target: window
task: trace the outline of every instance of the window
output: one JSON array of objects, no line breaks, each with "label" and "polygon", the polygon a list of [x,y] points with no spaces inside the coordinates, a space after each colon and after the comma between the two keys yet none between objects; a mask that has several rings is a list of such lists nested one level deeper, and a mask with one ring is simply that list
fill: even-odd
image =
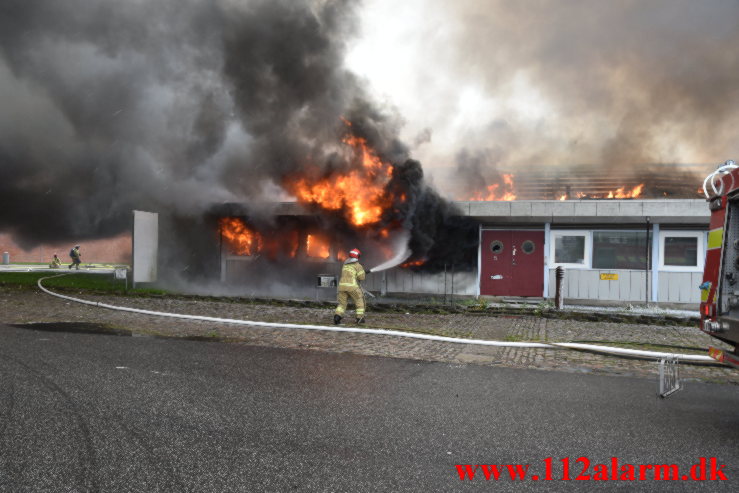
[{"label": "window", "polygon": [[495,255],[501,254],[503,252],[504,244],[499,240],[494,240],[494,241],[490,243],[490,248],[491,252]]},{"label": "window", "polygon": [[662,231],[660,234],[660,269],[664,270],[683,271],[701,271],[703,268],[704,256],[704,233],[698,232],[672,231]]},{"label": "window", "polygon": [[698,238],[668,236],[665,238],[664,249],[664,266],[697,266],[697,249]]},{"label": "window", "polygon": [[552,231],[551,237],[552,239],[550,253],[550,257],[553,261],[552,266],[563,266],[573,268],[587,268],[589,260],[589,233],[584,231]]},{"label": "window", "polygon": [[648,241],[646,231],[594,231],[593,236],[593,268],[600,269],[646,269]]}]

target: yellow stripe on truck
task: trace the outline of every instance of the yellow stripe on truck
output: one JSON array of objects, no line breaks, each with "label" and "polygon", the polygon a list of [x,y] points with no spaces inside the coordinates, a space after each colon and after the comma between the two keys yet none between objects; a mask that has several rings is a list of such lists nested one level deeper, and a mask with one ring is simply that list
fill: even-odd
[{"label": "yellow stripe on truck", "polygon": [[724,230],[723,228],[713,230],[709,231],[708,238],[708,244],[707,248],[709,249],[720,248],[723,240],[723,236]]}]

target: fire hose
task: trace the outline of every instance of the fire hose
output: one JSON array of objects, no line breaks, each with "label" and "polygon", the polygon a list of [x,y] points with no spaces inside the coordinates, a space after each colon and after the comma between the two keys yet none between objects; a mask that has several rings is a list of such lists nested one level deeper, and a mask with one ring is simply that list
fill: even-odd
[{"label": "fire hose", "polygon": [[360,283],[360,287],[362,291],[364,294],[369,296],[373,298],[375,298],[375,294],[374,296],[370,291],[366,290]]},{"label": "fire hose", "polygon": [[104,303],[90,301],[53,292],[42,286],[41,281],[55,277],[63,276],[68,274],[40,278],[37,282],[37,286],[45,293],[55,297],[87,305],[119,311],[123,311],[148,315],[182,319],[261,327],[311,330],[370,334],[462,344],[502,347],[541,348],[551,349],[564,348],[640,358],[659,359],[665,358],[698,363],[717,363],[714,359],[709,356],[701,355],[679,354],[621,348],[577,343],[550,343],[499,341],[477,339],[469,339],[383,329],[375,329],[355,327],[344,327],[300,324],[278,323],[211,317],[163,312],[111,305]]}]

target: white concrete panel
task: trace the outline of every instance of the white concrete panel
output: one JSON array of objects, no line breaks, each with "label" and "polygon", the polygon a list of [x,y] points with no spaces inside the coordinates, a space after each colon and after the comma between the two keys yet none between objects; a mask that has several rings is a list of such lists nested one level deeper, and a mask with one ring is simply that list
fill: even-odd
[{"label": "white concrete panel", "polygon": [[639,201],[618,201],[621,216],[643,216],[643,204]]},{"label": "white concrete panel", "polygon": [[[556,291],[556,273],[554,269],[549,269],[548,284],[548,288],[549,298],[554,298]],[[566,290],[565,292],[565,297],[568,297]],[[565,286],[568,284],[565,282]]]},{"label": "white concrete panel", "polygon": [[644,277],[642,273],[634,271],[630,271],[628,275],[629,275],[629,288],[628,295],[624,297],[624,301],[637,301],[644,300]]},{"label": "white concrete panel", "polygon": [[611,217],[620,215],[620,209],[617,201],[609,202],[600,201],[596,203],[596,215],[599,216]]},{"label": "white concrete panel", "polygon": [[[449,297],[452,293],[452,282],[451,271],[447,271],[446,286],[445,288],[444,272],[434,274],[416,273],[401,269],[393,269],[386,272],[387,292],[400,292],[430,294],[437,296],[444,296],[445,290]],[[475,295],[477,291],[477,272],[455,272],[454,279],[454,295]],[[381,274],[369,274],[364,286],[368,289],[380,291],[382,287]]]},{"label": "white concrete panel", "polygon": [[551,201],[551,213],[555,218],[558,216],[573,216],[575,213],[575,206],[574,202],[570,201]]},{"label": "white concrete panel", "polygon": [[691,273],[691,284],[690,303],[700,303],[701,293],[699,287],[703,281],[703,272],[697,272],[695,273]]},{"label": "white concrete panel", "polygon": [[691,273],[676,273],[677,275],[676,280],[670,283],[675,285],[677,296],[677,302],[682,303],[690,303],[691,279]]},{"label": "white concrete panel", "polygon": [[581,270],[582,283],[579,290],[579,294],[582,299],[603,299],[602,297],[609,291],[607,286],[601,286],[600,283],[598,271],[590,270]]},{"label": "white concrete panel", "polygon": [[598,280],[600,289],[598,293],[601,297],[601,299],[605,299],[609,301],[617,301],[619,292],[618,285],[620,281],[604,281]]},{"label": "white concrete panel", "polygon": [[[576,295],[577,280],[573,279],[572,274],[574,271],[565,270],[565,277],[562,281],[562,295],[566,298],[576,298],[575,293]],[[556,294],[557,290],[557,273],[556,269],[549,269],[549,294],[553,299]]]},{"label": "white concrete panel", "polygon": [[601,295],[600,293],[601,287],[599,284],[598,272],[590,270],[580,270],[581,283],[579,289],[579,296],[584,299],[599,299]]},{"label": "white concrete panel", "polygon": [[532,216],[536,216],[540,217],[545,216],[551,216],[552,212],[551,203],[547,201],[531,201],[531,212]]},{"label": "white concrete panel", "polygon": [[679,282],[676,278],[676,273],[670,273],[666,272],[662,275],[667,279],[667,293],[666,302],[677,302],[679,298],[679,289],[676,283]]},{"label": "white concrete panel", "polygon": [[680,302],[682,289],[681,287],[681,283],[685,282],[685,277],[684,273],[669,273],[668,302]]},{"label": "white concrete panel", "polygon": [[[579,271],[573,270],[565,270],[565,275],[563,280],[564,292],[564,297],[569,298],[578,298],[579,293],[578,288],[581,282],[579,274]],[[553,276],[556,278],[556,270],[553,270]],[[556,280],[555,281],[555,291],[556,289]]]},{"label": "white concrete panel", "polygon": [[500,201],[488,202],[470,202],[470,216],[489,216],[493,218],[500,217],[509,217],[511,214],[511,202]]},{"label": "white concrete panel", "polygon": [[597,207],[595,202],[591,201],[581,201],[577,202],[574,202],[574,216],[596,216],[597,212]]},{"label": "white concrete panel", "polygon": [[157,279],[158,261],[158,214],[141,211],[133,211],[134,220],[133,231],[133,244],[132,248],[133,266],[133,282],[155,282]]},{"label": "white concrete panel", "polygon": [[512,201],[511,204],[511,216],[532,216],[532,205],[530,201]]},{"label": "white concrete panel", "polygon": [[[563,281],[564,283],[564,297],[576,299],[579,298],[579,287],[581,283],[580,275],[580,271],[572,269],[574,270],[565,270],[565,273]],[[552,270],[552,274],[555,278],[555,283],[554,288],[556,291],[556,269]]]},{"label": "white concrete panel", "polygon": [[608,299],[616,301],[621,299],[621,284],[629,285],[628,281],[624,282],[623,276],[619,275],[619,280],[601,281],[600,282],[607,285],[609,289],[608,295]]},{"label": "white concrete panel", "polygon": [[[649,286],[645,286],[645,272],[634,270],[588,270],[572,269],[565,272],[564,291],[564,297],[571,299],[585,299],[642,303],[646,302],[645,289],[650,293],[652,289],[652,272],[649,273]],[[698,287],[702,281],[702,272],[687,273],[658,271],[659,293],[657,302],[682,303],[700,303],[700,293]],[[556,289],[556,269],[549,269],[549,294],[552,299],[555,295]],[[619,281],[600,281],[600,272],[607,273],[615,273],[619,275]]]},{"label": "white concrete panel", "polygon": [[642,204],[643,204],[642,211],[645,216],[655,217],[660,216],[671,215],[672,213],[670,209],[668,209],[668,205],[665,201],[657,200],[651,201],[643,201]]},{"label": "white concrete panel", "polygon": [[592,281],[588,274],[592,271],[584,270],[576,270],[579,281],[576,290],[576,294],[579,299],[597,299],[598,295],[598,284],[593,282]]},{"label": "white concrete panel", "polygon": [[693,287],[692,280],[692,273],[682,273],[680,286],[679,303],[690,303],[692,297],[691,295],[694,290],[699,291]]},{"label": "white concrete panel", "polygon": [[675,201],[674,203],[666,204],[667,209],[666,211],[667,215],[681,217],[697,217],[710,216],[710,211],[706,201],[700,201],[688,200],[686,201]]},{"label": "white concrete panel", "polygon": [[659,274],[658,297],[658,302],[668,302],[669,294],[669,276],[669,272],[660,271]]},{"label": "white concrete panel", "polygon": [[664,277],[667,285],[667,295],[665,301],[675,303],[687,302],[682,299],[688,299],[689,295],[684,285],[690,283],[690,273],[669,272],[660,272],[660,277]]}]

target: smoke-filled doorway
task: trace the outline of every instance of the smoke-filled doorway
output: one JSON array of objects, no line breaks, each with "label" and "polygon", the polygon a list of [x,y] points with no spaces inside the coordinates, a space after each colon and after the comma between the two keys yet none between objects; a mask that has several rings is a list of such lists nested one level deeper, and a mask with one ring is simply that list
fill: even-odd
[{"label": "smoke-filled doorway", "polygon": [[527,230],[482,230],[481,235],[481,261],[480,294],[491,296],[506,296],[539,297],[543,296],[544,274],[544,232]]}]

